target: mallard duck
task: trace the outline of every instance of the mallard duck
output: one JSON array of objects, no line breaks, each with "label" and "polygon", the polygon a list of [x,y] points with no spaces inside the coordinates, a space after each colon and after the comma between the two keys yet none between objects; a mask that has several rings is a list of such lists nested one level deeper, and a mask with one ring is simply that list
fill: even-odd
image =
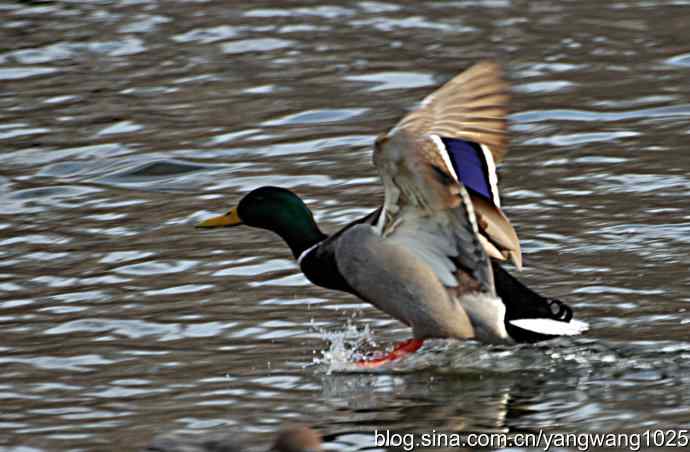
[{"label": "mallard duck", "polygon": [[497,64],[483,61],[458,75],[425,99],[390,130],[375,140],[373,160],[384,186],[384,204],[329,237],[320,230],[310,210],[294,192],[283,188],[267,186],[253,190],[242,198],[237,206],[226,214],[203,221],[197,226],[208,228],[243,224],[276,232],[287,243],[305,276],[316,285],[353,294],[412,328],[413,339],[402,343],[385,357],[360,363],[365,366],[376,366],[417,350],[429,338],[474,339],[489,343],[533,342],[563,335],[576,335],[587,329],[587,324],[573,319],[572,309],[560,301],[544,298],[523,285],[500,265],[510,258],[519,271],[522,266],[521,250],[516,232],[501,208],[495,165],[506,153],[508,87]]}]

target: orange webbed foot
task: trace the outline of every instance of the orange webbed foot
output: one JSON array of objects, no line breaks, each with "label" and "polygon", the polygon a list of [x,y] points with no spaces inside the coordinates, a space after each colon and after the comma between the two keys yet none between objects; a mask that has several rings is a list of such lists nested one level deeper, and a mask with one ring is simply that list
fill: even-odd
[{"label": "orange webbed foot", "polygon": [[358,367],[365,368],[377,368],[387,363],[395,361],[415,352],[422,347],[424,340],[422,339],[411,339],[398,343],[392,351],[379,358],[357,360],[355,363]]}]

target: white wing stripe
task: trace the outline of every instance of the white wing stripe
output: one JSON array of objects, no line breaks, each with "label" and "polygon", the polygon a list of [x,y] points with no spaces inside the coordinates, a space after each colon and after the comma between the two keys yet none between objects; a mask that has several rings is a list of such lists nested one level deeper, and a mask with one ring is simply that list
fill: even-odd
[{"label": "white wing stripe", "polygon": [[431,139],[434,143],[438,152],[442,158],[446,166],[450,173],[457,182],[459,180],[450,160],[447,149],[441,139],[438,135],[433,134],[429,135]]},{"label": "white wing stripe", "polygon": [[496,207],[500,208],[500,200],[496,170],[496,167],[492,152],[488,146],[481,144],[481,148],[483,152],[486,163],[487,164],[488,176],[494,203]]},{"label": "white wing stripe", "polygon": [[460,185],[460,194],[467,211],[469,219],[475,234],[478,234],[478,227],[473,204],[465,188],[459,180],[450,160],[447,149],[439,136],[434,134],[429,135],[450,173],[453,177]]}]

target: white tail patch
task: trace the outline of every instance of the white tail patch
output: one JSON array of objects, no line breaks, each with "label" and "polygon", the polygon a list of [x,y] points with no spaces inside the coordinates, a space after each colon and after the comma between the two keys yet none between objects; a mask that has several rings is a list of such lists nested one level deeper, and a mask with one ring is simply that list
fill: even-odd
[{"label": "white tail patch", "polygon": [[520,319],[508,321],[510,324],[526,330],[546,335],[563,336],[578,335],[589,329],[588,323],[574,319],[567,322],[544,318],[531,318],[529,319]]}]

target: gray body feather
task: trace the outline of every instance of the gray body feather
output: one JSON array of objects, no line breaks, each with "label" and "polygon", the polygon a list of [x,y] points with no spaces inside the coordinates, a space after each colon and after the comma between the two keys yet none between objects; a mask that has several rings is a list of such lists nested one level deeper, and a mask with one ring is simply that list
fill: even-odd
[{"label": "gray body feather", "polygon": [[383,239],[370,225],[358,225],[351,228],[338,239],[335,256],[338,268],[349,284],[366,300],[381,310],[411,327],[416,338],[441,338],[445,337],[468,338],[474,337],[474,330],[464,309],[452,299],[432,268],[425,260],[415,253],[391,239]]}]

